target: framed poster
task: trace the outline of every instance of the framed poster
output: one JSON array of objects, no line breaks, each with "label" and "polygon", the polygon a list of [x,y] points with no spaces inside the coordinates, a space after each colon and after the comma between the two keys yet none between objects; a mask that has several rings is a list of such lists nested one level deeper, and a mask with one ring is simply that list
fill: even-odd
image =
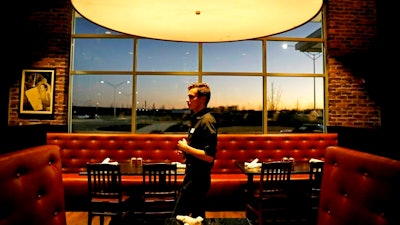
[{"label": "framed poster", "polygon": [[55,69],[24,69],[22,72],[21,86],[20,103],[20,115],[53,115],[54,101],[54,93],[55,73]]}]

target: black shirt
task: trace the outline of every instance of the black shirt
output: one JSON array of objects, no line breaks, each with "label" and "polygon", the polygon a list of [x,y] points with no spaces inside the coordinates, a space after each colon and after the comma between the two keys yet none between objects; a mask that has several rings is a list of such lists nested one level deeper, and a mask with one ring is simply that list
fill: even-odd
[{"label": "black shirt", "polygon": [[[191,125],[188,132],[188,144],[192,147],[198,149],[204,150],[206,154],[215,158],[217,150],[217,122],[215,118],[209,109],[203,109],[203,110],[191,116]],[[186,158],[186,175],[210,175],[211,171],[214,161],[210,163],[199,159],[187,153]]]}]

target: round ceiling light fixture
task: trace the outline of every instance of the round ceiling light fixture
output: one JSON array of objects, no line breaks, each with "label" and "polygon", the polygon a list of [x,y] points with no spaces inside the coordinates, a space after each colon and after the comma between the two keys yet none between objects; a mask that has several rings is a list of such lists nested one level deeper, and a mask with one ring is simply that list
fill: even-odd
[{"label": "round ceiling light fixture", "polygon": [[306,23],[319,13],[323,5],[323,0],[71,0],[72,5],[79,14],[90,21],[104,27],[121,33],[155,39],[188,42],[221,42],[245,40],[273,35],[293,29]]}]

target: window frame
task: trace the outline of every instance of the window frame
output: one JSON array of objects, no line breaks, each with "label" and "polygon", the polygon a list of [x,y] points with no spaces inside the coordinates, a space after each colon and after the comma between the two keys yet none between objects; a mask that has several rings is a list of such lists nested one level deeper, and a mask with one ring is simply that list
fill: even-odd
[{"label": "window frame", "polygon": [[[75,75],[95,75],[104,74],[127,75],[132,76],[132,83],[136,84],[137,80],[137,76],[167,75],[190,76],[198,76],[198,81],[202,81],[204,76],[257,76],[262,77],[263,84],[262,111],[262,133],[268,133],[268,114],[266,111],[268,108],[268,100],[267,95],[268,87],[267,78],[272,77],[307,77],[322,78],[324,83],[323,92],[323,117],[322,121],[324,128],[324,132],[326,132],[327,96],[327,75],[324,68],[326,63],[325,60],[326,55],[325,46],[326,41],[324,33],[324,20],[321,18],[321,26],[322,32],[321,37],[297,37],[285,36],[281,34],[268,37],[258,38],[252,41],[262,41],[262,72],[253,72],[233,71],[229,72],[221,71],[203,71],[201,67],[203,60],[202,55],[204,43],[197,43],[198,47],[198,59],[199,69],[195,71],[137,71],[137,42],[142,38],[133,36],[111,32],[98,33],[94,34],[86,34],[72,33],[71,42],[71,62],[73,62],[74,57],[74,45],[75,39],[80,39],[84,38],[91,39],[107,39],[111,38],[116,39],[129,39],[133,41],[133,52],[132,71],[76,70],[75,71],[73,63],[70,66],[71,86],[73,85],[73,81],[72,77]],[[285,73],[267,72],[267,42],[306,42],[321,43],[322,47],[321,51],[323,63],[322,64],[322,73]],[[136,99],[135,95],[132,95],[131,128],[131,133],[136,133],[136,104],[135,105]],[[69,99],[70,106],[69,113],[69,123],[68,121],[69,132],[73,132],[72,124],[73,114],[72,106],[73,108],[72,96]],[[135,93],[135,86],[132,84],[132,93]],[[75,11],[73,14],[73,21],[75,21]],[[72,92],[72,88],[70,88],[70,92]],[[324,9],[321,9],[322,14]]]}]

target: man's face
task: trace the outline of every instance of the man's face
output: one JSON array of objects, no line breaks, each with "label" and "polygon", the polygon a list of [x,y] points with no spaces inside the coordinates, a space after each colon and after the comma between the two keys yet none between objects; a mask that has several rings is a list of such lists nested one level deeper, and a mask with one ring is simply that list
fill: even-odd
[{"label": "man's face", "polygon": [[204,96],[198,97],[197,93],[199,89],[195,88],[191,88],[193,89],[189,90],[187,99],[186,101],[189,109],[196,113],[205,108],[205,101],[206,97]]}]

